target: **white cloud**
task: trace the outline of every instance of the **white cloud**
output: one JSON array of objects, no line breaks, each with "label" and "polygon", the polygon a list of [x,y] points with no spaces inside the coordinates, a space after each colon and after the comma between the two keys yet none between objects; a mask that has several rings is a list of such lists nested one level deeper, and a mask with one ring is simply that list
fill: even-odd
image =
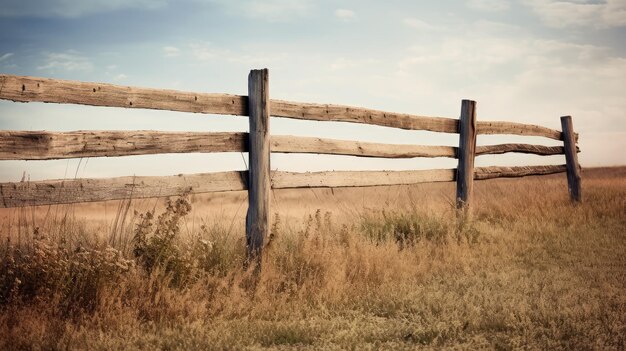
[{"label": "white cloud", "polygon": [[282,52],[272,52],[260,53],[258,52],[253,54],[242,52],[243,53],[232,54],[227,57],[227,61],[245,65],[245,67],[255,66],[260,67],[265,67],[276,64],[279,62],[283,62],[289,59],[289,55]]},{"label": "white cloud", "polygon": [[333,70],[340,70],[353,67],[355,66],[355,63],[351,60],[344,58],[339,58],[330,64],[330,69]]},{"label": "white cloud", "polygon": [[608,0],[607,4],[604,10],[603,16],[608,25],[613,26],[626,26],[626,1],[621,0]]},{"label": "white cloud", "polygon": [[219,58],[223,58],[230,57],[231,55],[230,51],[216,47],[212,43],[208,42],[200,42],[196,43],[193,43],[189,45],[192,51],[192,54],[194,58],[200,61],[206,61]]},{"label": "white cloud", "polygon": [[71,50],[64,53],[47,53],[44,64],[37,67],[37,69],[51,71],[53,72],[58,70],[71,71],[90,71],[94,68],[92,62],[87,58],[75,51]]},{"label": "white cloud", "polygon": [[5,60],[6,60],[14,55],[14,53],[6,53],[0,56],[0,62],[4,61]]},{"label": "white cloud", "polygon": [[350,21],[355,19],[357,14],[353,11],[348,9],[336,9],[334,12],[335,17],[336,17],[344,21]]},{"label": "white cloud", "polygon": [[176,47],[170,46],[166,46],[162,48],[164,56],[167,57],[176,57],[180,55],[180,49]]},{"label": "white cloud", "polygon": [[351,69],[364,69],[369,65],[379,64],[380,62],[379,60],[368,58],[370,59],[358,59],[341,57],[336,59],[330,63],[329,68],[333,71]]},{"label": "white cloud", "polygon": [[197,42],[189,44],[192,56],[195,60],[202,62],[222,62],[244,64],[247,66],[251,65],[260,66],[267,66],[278,62],[287,60],[285,53],[277,51],[263,52],[256,50],[243,50],[233,51],[216,46],[212,43],[208,42]]},{"label": "white cloud", "polygon": [[508,23],[499,22],[495,21],[483,20],[478,20],[472,24],[472,30],[475,30],[486,35],[500,35],[498,36],[508,35],[513,37],[517,37],[525,33],[525,29],[522,27]]},{"label": "white cloud", "polygon": [[[312,8],[313,0],[246,0],[242,1],[224,0],[204,0],[211,3],[216,4],[222,7],[228,12],[234,15],[242,15],[249,18],[260,19],[272,22],[288,22],[301,17],[307,16]],[[198,2],[203,2],[203,0],[195,0]]]},{"label": "white cloud", "polygon": [[290,20],[294,17],[300,17],[306,15],[310,6],[309,1],[303,1],[275,0],[263,1],[257,0],[255,1],[249,1],[245,6],[244,11],[249,17],[265,19],[271,21],[281,21]]},{"label": "white cloud", "polygon": [[413,28],[422,31],[430,31],[439,29],[439,27],[430,24],[422,20],[421,20],[414,18],[406,18],[402,20],[403,24],[411,28]]},{"label": "white cloud", "polygon": [[165,6],[169,0],[64,0],[4,0],[2,6],[2,11],[0,11],[0,17],[66,17],[70,18],[93,14],[132,8],[141,8],[151,10]]},{"label": "white cloud", "polygon": [[120,74],[119,74],[113,77],[113,80],[117,81],[121,81],[127,79],[128,77],[128,76],[122,73]]},{"label": "white cloud", "polygon": [[626,26],[626,1],[622,0],[609,0],[601,3],[593,1],[564,1],[542,0],[524,0],[523,2],[535,12],[547,26],[561,28],[571,26],[610,27],[619,27]]},{"label": "white cloud", "polygon": [[443,64],[447,67],[458,67],[462,70],[473,71],[490,71],[498,68],[497,65],[508,65],[507,71],[512,73],[516,69],[522,69],[525,64],[542,64],[551,63],[555,60],[569,62],[579,62],[583,64],[594,63],[610,54],[608,48],[586,44],[579,44],[556,40],[547,40],[530,36],[522,28],[503,23],[480,20],[466,27],[465,34],[444,37],[430,45],[416,45],[408,49],[411,55],[401,60],[399,65],[400,69],[417,64]]},{"label": "white cloud", "polygon": [[470,8],[481,11],[494,12],[498,12],[508,10],[510,7],[509,1],[505,0],[468,0],[466,5]]}]

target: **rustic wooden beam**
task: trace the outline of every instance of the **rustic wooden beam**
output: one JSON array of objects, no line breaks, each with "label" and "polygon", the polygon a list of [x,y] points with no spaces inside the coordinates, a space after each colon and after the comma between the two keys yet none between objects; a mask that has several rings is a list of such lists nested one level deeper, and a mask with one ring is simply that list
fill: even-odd
[{"label": "rustic wooden beam", "polygon": [[217,133],[183,132],[133,131],[82,131],[60,132],[36,131],[0,131],[0,160],[43,160],[88,157],[106,157],[151,154],[178,153],[242,152],[247,150],[247,133]]},{"label": "rustic wooden beam", "polygon": [[62,103],[116,107],[164,110],[187,112],[245,116],[247,111],[247,97],[235,95],[187,92],[172,90],[132,87],[101,83],[92,83],[43,78],[7,75],[0,75],[0,99],[22,102],[37,102]]},{"label": "rustic wooden beam", "polygon": [[481,167],[475,168],[475,174],[474,179],[479,180],[507,177],[505,178],[522,177],[534,175],[545,175],[557,173],[561,173],[566,171],[565,165],[549,165],[547,166],[527,166],[505,167]]},{"label": "rustic wooden beam", "polygon": [[249,112],[250,129],[249,138],[249,186],[248,190],[249,206],[246,219],[246,233],[248,258],[247,263],[255,262],[256,269],[260,269],[263,245],[269,235],[270,207],[270,139],[269,122],[270,110],[268,69],[251,70],[248,80]]},{"label": "rustic wooden beam", "polygon": [[[16,207],[74,203],[137,198],[148,198],[176,196],[186,193],[193,194],[215,192],[247,190],[247,172],[221,172],[200,174],[169,176],[145,176],[96,179],[81,179],[34,181],[30,182],[0,183],[0,207]],[[455,181],[456,169],[434,169],[432,170],[397,171],[349,171],[297,173],[277,171],[271,172],[271,184],[274,189],[292,188],[341,187],[362,187],[396,185],[405,185],[422,183]],[[479,180],[506,177],[521,177],[533,175],[542,175],[566,172],[566,165],[556,166],[501,167],[475,167],[474,179]]]},{"label": "rustic wooden beam", "polygon": [[[126,131],[79,131],[61,132],[39,131],[16,131],[0,130],[0,160],[41,160],[89,157],[107,157],[152,154],[175,153],[248,152],[248,133],[230,132],[218,132],[214,133],[196,132]],[[284,136],[270,136],[271,152],[286,153],[304,153],[346,155],[366,157],[397,158],[430,157],[456,157],[457,147],[444,146],[387,144],[309,137]],[[498,154],[514,152],[542,155],[553,155],[564,154],[564,146],[547,146],[524,144],[501,144],[497,145],[476,146],[476,155]]]},{"label": "rustic wooden beam", "polygon": [[470,205],[473,189],[474,169],[474,165],[476,142],[476,102],[469,100],[463,100],[462,104],[459,129],[459,134],[458,165],[456,179],[457,186],[456,189],[456,204],[457,208],[467,210]]},{"label": "rustic wooden beam", "polygon": [[557,155],[564,154],[564,148],[561,146],[551,146],[551,147],[539,145],[521,144],[501,144],[495,145],[476,146],[476,155],[501,154],[512,152],[521,153],[540,155],[544,156],[551,155]]},{"label": "rustic wooden beam", "polygon": [[331,121],[360,123],[412,130],[421,130],[450,133],[457,133],[458,129],[458,120],[456,119],[441,117],[431,117],[397,113],[386,112],[377,110],[341,105],[319,104],[294,102],[278,100],[272,100],[272,116],[298,119],[324,121]]},{"label": "rustic wooden beam", "polygon": [[453,181],[455,177],[455,169],[437,169],[433,170],[397,171],[337,171],[315,172],[300,173],[294,172],[272,172],[272,187],[277,189],[286,188],[309,188],[326,187],[330,188],[341,187],[363,187],[389,185],[403,185],[434,182],[442,182]]},{"label": "rustic wooden beam", "polygon": [[328,139],[312,137],[278,136],[271,136],[271,148],[272,152],[288,153],[310,153],[323,154],[346,155],[369,157],[394,158],[433,157],[456,157],[456,148],[444,146],[407,145],[372,143],[355,141]]},{"label": "rustic wooden beam", "polygon": [[[513,122],[495,121],[481,121],[477,123],[477,134],[503,134],[545,137],[556,140],[562,140],[562,134],[560,131],[540,126]],[[579,135],[575,134],[576,141]]]},{"label": "rustic wooden beam", "polygon": [[137,198],[147,198],[177,196],[186,193],[199,193],[246,190],[246,174],[242,172],[222,172],[220,173],[211,173],[160,177],[156,176],[120,177],[114,178],[94,179],[55,180],[7,183],[0,183],[0,207],[16,207],[74,203]]},{"label": "rustic wooden beam", "polygon": [[[247,151],[248,133],[163,132],[155,131],[80,131],[60,132],[38,131],[0,131],[0,160],[40,160],[91,157],[106,157],[151,154],[176,153],[243,152]],[[371,143],[352,141],[305,137],[285,136],[270,136],[271,152],[288,153],[306,153],[348,155],[368,157],[399,158],[424,157],[455,157],[456,148],[440,146],[402,145]]]},{"label": "rustic wooden beam", "polygon": [[568,185],[568,191],[573,202],[582,202],[581,177],[580,167],[578,160],[576,149],[576,140],[574,134],[573,124],[571,116],[562,116],[561,121],[566,161]]}]

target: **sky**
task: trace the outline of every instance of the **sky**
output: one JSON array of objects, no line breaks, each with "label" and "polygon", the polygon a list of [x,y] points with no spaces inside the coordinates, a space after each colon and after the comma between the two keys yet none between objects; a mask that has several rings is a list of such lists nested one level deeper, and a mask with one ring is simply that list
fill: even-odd
[{"label": "sky", "polygon": [[[297,0],[3,0],[0,9],[0,73],[214,93],[247,94],[247,75],[251,69],[269,68],[271,98],[296,101],[340,104],[428,116],[459,117],[462,99],[477,100],[478,121],[497,120],[536,124],[560,130],[560,116],[571,115],[580,140],[579,160],[583,167],[626,165],[626,0],[588,1],[517,0],[363,1]],[[0,101],[0,130],[86,130],[248,131],[247,118],[147,110]],[[246,169],[247,155],[238,153],[217,154],[176,154],[42,161],[0,161],[0,181],[19,181],[25,174],[30,180],[135,175],[164,175]],[[315,122],[272,118],[271,134],[310,136],[389,143],[459,146],[457,135],[334,122]],[[457,167],[454,159],[426,159],[386,160],[340,156],[272,154],[271,169],[295,171],[343,170],[395,170]],[[564,156],[505,155],[476,157],[476,166],[564,164]],[[478,145],[517,142],[559,146],[559,141],[538,137],[478,136]]]}]

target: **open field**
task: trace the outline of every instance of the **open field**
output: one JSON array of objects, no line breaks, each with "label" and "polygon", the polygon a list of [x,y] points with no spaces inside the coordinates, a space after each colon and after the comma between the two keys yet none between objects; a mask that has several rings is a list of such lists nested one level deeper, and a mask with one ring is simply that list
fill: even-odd
[{"label": "open field", "polygon": [[570,204],[564,175],[476,181],[472,220],[458,222],[453,209],[454,183],[350,189],[274,190],[272,204],[276,214],[261,276],[256,280],[241,269],[244,256],[243,223],[246,210],[246,192],[194,195],[188,201],[143,200],[2,210],[0,215],[2,239],[0,253],[0,349],[125,349],[203,350],[208,349],[518,349],[625,349],[626,341],[626,166],[583,171],[583,205]]}]

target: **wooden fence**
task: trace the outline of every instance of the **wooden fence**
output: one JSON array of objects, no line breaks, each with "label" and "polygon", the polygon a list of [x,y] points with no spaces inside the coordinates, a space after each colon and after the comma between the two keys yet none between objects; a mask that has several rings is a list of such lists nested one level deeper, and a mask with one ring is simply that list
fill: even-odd
[{"label": "wooden fence", "polygon": [[[172,153],[249,152],[249,172],[226,172],[158,177],[125,177],[97,179],[52,180],[0,184],[1,207],[13,207],[135,198],[162,197],[190,193],[248,190],[249,206],[246,224],[246,235],[250,254],[257,256],[269,229],[269,205],[270,189],[317,187],[355,187],[457,181],[457,208],[466,209],[471,205],[473,180],[548,174],[566,172],[572,201],[581,201],[580,168],[577,159],[577,135],[573,130],[571,116],[561,117],[562,131],[522,123],[476,121],[476,102],[463,99],[460,119],[393,113],[355,107],[270,100],[269,93],[268,70],[250,71],[247,96],[186,92],[18,76],[0,75],[0,99],[22,102],[39,102],[150,109],[212,114],[249,116],[250,133],[167,132],[151,131],[83,131],[61,132],[31,131],[0,131],[0,160],[34,160]],[[459,147],[412,145],[397,145],[293,136],[270,136],[269,116],[308,120],[352,122],[406,129],[459,134]],[[458,159],[458,168],[409,171],[346,171],[301,173],[270,171],[270,152],[328,154],[388,158],[447,157]],[[475,156],[510,152],[544,155],[566,154],[566,164],[555,166],[494,167],[474,167]],[[563,146],[549,146],[522,144],[508,144],[476,146],[476,134],[503,134],[539,136],[563,141]]]}]

